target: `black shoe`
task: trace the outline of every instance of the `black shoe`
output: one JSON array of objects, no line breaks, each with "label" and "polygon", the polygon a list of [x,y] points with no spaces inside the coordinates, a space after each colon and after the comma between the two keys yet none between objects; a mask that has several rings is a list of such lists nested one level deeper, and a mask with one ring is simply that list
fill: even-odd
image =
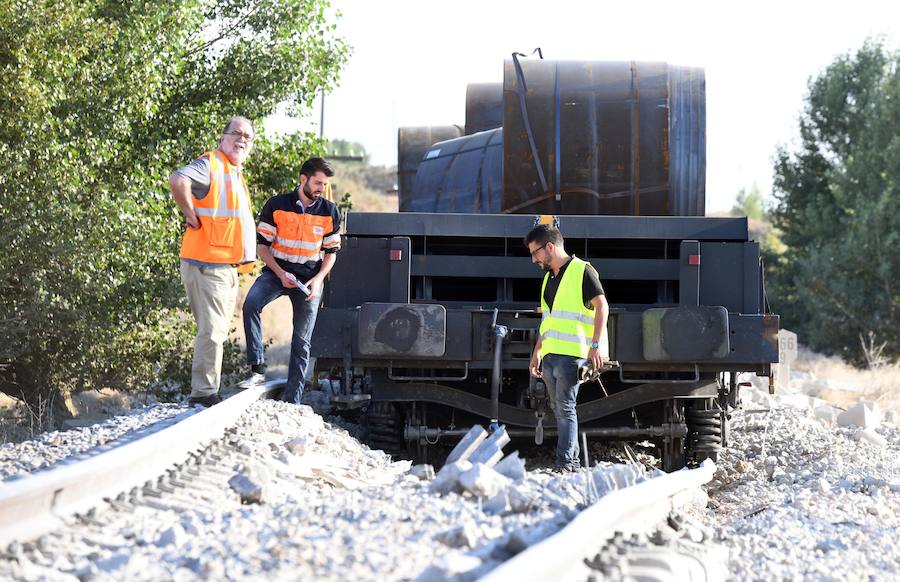
[{"label": "black shoe", "polygon": [[574,464],[569,464],[555,467],[553,471],[562,474],[571,473],[576,472],[580,470],[580,464],[572,463]]},{"label": "black shoe", "polygon": [[222,397],[218,394],[208,395],[210,396],[196,397],[189,397],[188,402],[189,406],[193,406],[198,405],[205,407],[209,407],[222,402]]}]

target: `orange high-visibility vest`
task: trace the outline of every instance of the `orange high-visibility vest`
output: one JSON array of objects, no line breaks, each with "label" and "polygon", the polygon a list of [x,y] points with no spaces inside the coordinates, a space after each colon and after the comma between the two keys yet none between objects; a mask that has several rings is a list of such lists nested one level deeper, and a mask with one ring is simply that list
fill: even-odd
[{"label": "orange high-visibility vest", "polygon": [[245,180],[238,170],[219,149],[203,154],[209,158],[210,166],[210,186],[207,195],[201,199],[194,199],[194,209],[201,226],[199,229],[186,228],[179,257],[204,262],[238,264],[243,260],[243,242],[239,192],[241,188],[250,201]]}]

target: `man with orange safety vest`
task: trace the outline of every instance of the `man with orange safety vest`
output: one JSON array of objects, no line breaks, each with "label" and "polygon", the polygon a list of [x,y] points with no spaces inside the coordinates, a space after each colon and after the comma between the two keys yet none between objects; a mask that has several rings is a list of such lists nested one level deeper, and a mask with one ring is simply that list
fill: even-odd
[{"label": "man with orange safety vest", "polygon": [[217,148],[204,154],[192,163],[177,170],[169,178],[170,193],[187,221],[180,253],[181,262],[180,273],[197,326],[192,365],[190,404],[208,407],[222,401],[219,393],[223,348],[234,312],[238,288],[238,266],[251,265],[256,260],[255,229],[249,194],[241,169],[252,148],[254,133],[251,121],[236,115],[225,126]]},{"label": "man with orange safety vest", "polygon": [[542,322],[529,367],[531,375],[536,378],[542,378],[553,401],[558,433],[556,456],[556,468],[563,471],[577,470],[580,466],[576,404],[579,387],[579,369],[588,363],[598,372],[609,356],[608,339],[606,330],[609,308],[597,271],[587,262],[565,252],[563,237],[557,227],[542,223],[531,230],[524,240],[534,262],[546,272],[541,289],[541,304]]},{"label": "man with orange safety vest", "polygon": [[263,383],[265,378],[264,351],[261,322],[261,311],[267,304],[285,294],[291,299],[293,311],[293,331],[287,381],[282,400],[300,404],[309,360],[310,342],[314,328],[324,280],[336,262],[336,254],[340,248],[340,214],[335,204],[324,197],[334,170],[324,159],[315,157],[307,160],[300,169],[300,184],[294,190],[269,198],[261,212],[257,228],[257,252],[266,265],[248,293],[243,306],[247,360],[250,370],[249,376],[238,385],[244,389]]}]

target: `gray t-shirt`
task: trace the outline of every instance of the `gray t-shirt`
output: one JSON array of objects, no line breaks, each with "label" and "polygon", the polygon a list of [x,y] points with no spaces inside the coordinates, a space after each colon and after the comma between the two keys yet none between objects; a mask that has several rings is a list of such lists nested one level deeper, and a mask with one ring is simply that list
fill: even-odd
[{"label": "gray t-shirt", "polygon": [[[239,199],[240,215],[242,228],[243,256],[242,262],[256,261],[256,228],[254,219],[250,209],[249,194],[243,189],[243,181],[238,179],[233,181]],[[175,171],[174,174],[190,180],[192,196],[196,199],[203,199],[208,193],[210,186],[210,164],[207,156],[202,156],[189,164]],[[226,266],[218,263],[208,263],[191,259],[181,259],[200,266],[213,267]]]}]

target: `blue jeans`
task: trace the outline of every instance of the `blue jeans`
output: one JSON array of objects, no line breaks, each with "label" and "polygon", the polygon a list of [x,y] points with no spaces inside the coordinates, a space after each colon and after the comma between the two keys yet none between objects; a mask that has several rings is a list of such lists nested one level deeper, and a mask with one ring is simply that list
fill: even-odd
[{"label": "blue jeans", "polygon": [[576,402],[579,388],[578,375],[578,368],[586,363],[586,359],[556,354],[548,354],[542,358],[542,375],[549,394],[554,399],[554,411],[558,433],[558,441],[556,455],[556,467],[578,468],[579,464],[578,425],[576,411]]},{"label": "blue jeans", "polygon": [[307,302],[307,296],[298,288],[287,289],[283,287],[279,277],[269,270],[264,270],[252,286],[243,304],[243,318],[247,349],[247,364],[252,365],[264,363],[264,348],[262,335],[261,312],[264,307],[280,296],[287,294],[291,300],[293,311],[293,331],[290,355],[288,378],[282,398],[285,401],[299,404],[303,393],[303,384],[308,368],[311,338],[314,328],[321,295]]}]

